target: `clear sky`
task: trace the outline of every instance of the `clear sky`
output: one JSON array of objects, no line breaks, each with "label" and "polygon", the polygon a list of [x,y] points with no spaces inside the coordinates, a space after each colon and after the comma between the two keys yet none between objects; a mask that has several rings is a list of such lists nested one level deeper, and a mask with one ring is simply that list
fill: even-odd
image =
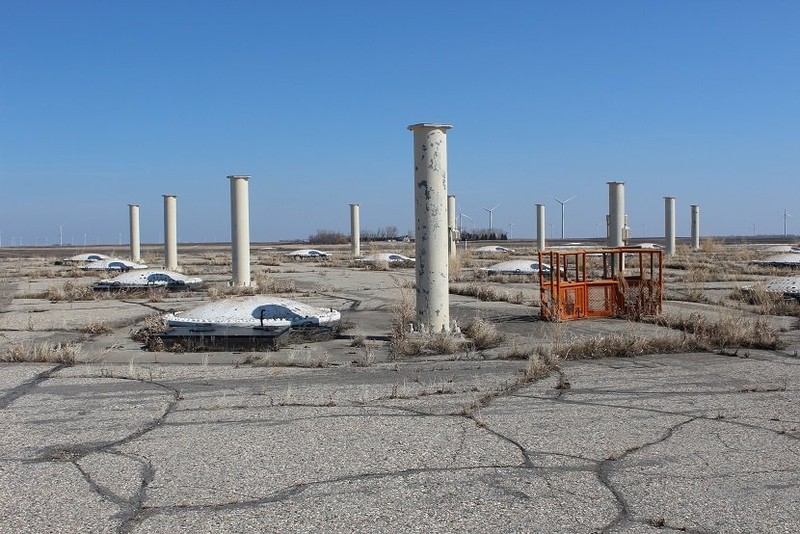
[{"label": "clear sky", "polygon": [[800,210],[797,206],[800,163],[800,11],[799,1],[374,1],[86,1],[0,0],[0,228],[2,245],[57,243],[61,225],[65,243],[128,243],[128,203],[140,204],[142,242],[163,241],[163,194],[177,194],[179,242],[230,240],[229,174],[250,174],[251,240],[268,241],[306,237],[320,229],[349,232],[349,203],[360,203],[362,230],[396,225],[403,233],[413,227],[413,146],[409,123],[448,122],[449,192],[456,195],[465,226],[488,227],[487,209],[496,205],[494,227],[513,228],[513,238],[535,236],[535,203],[546,203],[550,236],[560,236],[560,208],[554,198],[576,197],[566,205],[566,237],[594,237],[603,232],[610,179],[626,182],[626,206],[633,235],[664,236],[664,196],[677,196],[677,234],[689,235],[690,204],[700,204],[702,235],[783,234],[784,209],[789,209],[789,233],[800,234]]}]

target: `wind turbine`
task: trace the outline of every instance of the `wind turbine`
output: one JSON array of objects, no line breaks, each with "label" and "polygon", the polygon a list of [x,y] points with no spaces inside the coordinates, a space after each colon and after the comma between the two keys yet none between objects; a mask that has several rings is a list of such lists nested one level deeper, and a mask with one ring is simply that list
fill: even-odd
[{"label": "wind turbine", "polygon": [[509,231],[508,238],[509,240],[513,239],[513,231],[514,223],[513,221],[509,223]]},{"label": "wind turbine", "polygon": [[564,221],[565,219],[564,215],[565,209],[565,204],[577,197],[573,196],[565,200],[562,200],[558,198],[554,197],[554,199],[561,204],[561,239],[563,240],[565,236],[564,229],[565,225]]},{"label": "wind turbine", "polygon": [[790,215],[786,209],[784,209],[784,236],[787,236],[787,218],[792,216]]},{"label": "wind turbine", "polygon": [[490,233],[491,233],[493,225],[492,222],[492,217],[493,211],[501,204],[497,204],[497,205],[490,209],[491,208],[486,208],[484,207],[483,209],[488,212],[488,219],[489,227],[488,229]]}]

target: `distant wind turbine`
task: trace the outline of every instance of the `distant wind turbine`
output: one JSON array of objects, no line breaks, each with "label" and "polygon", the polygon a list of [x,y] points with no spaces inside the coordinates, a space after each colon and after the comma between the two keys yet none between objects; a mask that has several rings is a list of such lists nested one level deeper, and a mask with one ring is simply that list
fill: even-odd
[{"label": "distant wind turbine", "polygon": [[786,236],[788,235],[787,230],[787,221],[788,217],[791,217],[791,215],[785,208],[784,210],[784,236]]},{"label": "distant wind turbine", "polygon": [[564,227],[565,229],[565,218],[564,214],[565,210],[565,204],[577,197],[573,196],[565,200],[562,200],[558,198],[554,197],[554,199],[561,204],[561,239],[563,240],[565,236]]},{"label": "distant wind turbine", "polygon": [[490,209],[491,208],[486,208],[484,207],[483,209],[488,212],[488,218],[489,228],[488,228],[491,234],[491,232],[493,227],[492,218],[493,211],[501,204],[497,204],[497,205]]}]

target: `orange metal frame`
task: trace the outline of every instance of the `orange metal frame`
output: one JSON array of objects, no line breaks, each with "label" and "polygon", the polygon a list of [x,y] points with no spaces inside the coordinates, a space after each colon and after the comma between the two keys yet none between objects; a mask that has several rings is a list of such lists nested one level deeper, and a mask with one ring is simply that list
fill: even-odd
[{"label": "orange metal frame", "polygon": [[539,251],[539,265],[548,264],[551,268],[550,274],[539,269],[541,312],[542,319],[557,321],[596,317],[658,315],[662,312],[663,290],[663,255],[660,249],[615,248],[594,250],[560,251]]}]

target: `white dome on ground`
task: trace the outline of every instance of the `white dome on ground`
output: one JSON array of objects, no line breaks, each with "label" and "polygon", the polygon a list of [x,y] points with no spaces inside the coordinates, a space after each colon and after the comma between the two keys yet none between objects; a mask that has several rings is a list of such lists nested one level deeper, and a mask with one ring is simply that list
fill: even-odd
[{"label": "white dome on ground", "polygon": [[140,264],[125,260],[113,258],[93,261],[82,267],[83,270],[104,270],[111,271],[115,270],[122,271],[127,271],[137,269],[146,269],[148,266],[144,264]]},{"label": "white dome on ground", "polygon": [[777,266],[790,266],[795,267],[800,265],[800,253],[793,253],[785,253],[773,255],[761,260],[757,260],[753,263],[756,263]]},{"label": "white dome on ground", "polygon": [[415,259],[396,253],[379,253],[367,256],[358,260],[359,262],[372,263],[383,261],[390,263],[411,263],[415,262]]},{"label": "white dome on ground", "polygon": [[293,300],[265,295],[256,295],[224,299],[205,304],[189,310],[166,315],[164,319],[168,326],[181,326],[204,325],[247,327],[334,326],[342,319],[339,310],[320,308]]},{"label": "white dome on ground", "polygon": [[[538,261],[530,260],[511,260],[509,261],[501,262],[480,270],[485,271],[490,274],[538,274],[540,269],[540,265]],[[541,269],[543,272],[548,273],[551,271],[551,267],[546,264],[542,264]]]},{"label": "white dome on ground", "polygon": [[500,246],[483,246],[473,250],[473,252],[480,254],[506,254],[516,252],[512,249]]},{"label": "white dome on ground", "polygon": [[163,270],[138,270],[130,272],[126,272],[112,279],[102,280],[93,285],[93,289],[137,289],[155,287],[164,287],[172,289],[188,289],[201,286],[203,283],[203,279],[196,277],[188,277],[175,272]]}]

